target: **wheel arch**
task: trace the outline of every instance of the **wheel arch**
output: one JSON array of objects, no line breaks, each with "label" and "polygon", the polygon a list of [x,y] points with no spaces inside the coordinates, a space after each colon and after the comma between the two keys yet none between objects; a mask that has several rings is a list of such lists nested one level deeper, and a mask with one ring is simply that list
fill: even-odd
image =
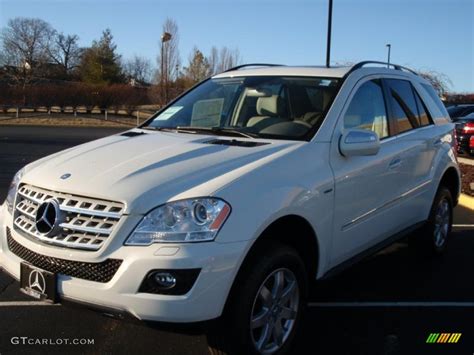
[{"label": "wheel arch", "polygon": [[447,169],[444,172],[440,180],[439,185],[440,186],[444,186],[448,188],[450,190],[454,204],[454,206],[456,206],[458,201],[459,196],[461,187],[460,182],[460,178],[458,170],[451,166]]},{"label": "wheel arch", "polygon": [[308,282],[314,281],[316,279],[319,263],[321,259],[319,254],[320,250],[319,244],[316,233],[310,223],[304,217],[297,215],[291,214],[280,217],[268,225],[258,237],[254,241],[248,250],[237,272],[230,289],[224,307],[224,311],[231,302],[232,296],[236,287],[242,280],[250,266],[253,258],[257,257],[259,253],[263,252],[266,245],[272,241],[293,247],[301,257],[307,270]]},{"label": "wheel arch", "polygon": [[301,257],[305,265],[309,279],[315,279],[318,270],[320,257],[320,248],[316,232],[310,223],[302,216],[293,214],[280,217],[267,226],[254,243],[250,249],[244,261],[254,253],[264,246],[264,244],[270,241],[275,241],[291,247],[295,249]]}]

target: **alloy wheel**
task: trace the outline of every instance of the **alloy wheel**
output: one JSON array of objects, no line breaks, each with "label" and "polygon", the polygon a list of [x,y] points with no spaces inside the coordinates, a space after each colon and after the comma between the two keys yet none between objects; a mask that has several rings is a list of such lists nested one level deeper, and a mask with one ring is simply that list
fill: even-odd
[{"label": "alloy wheel", "polygon": [[280,350],[291,333],[295,325],[300,299],[300,293],[297,279],[294,273],[290,270],[286,268],[281,268],[272,272],[264,281],[260,287],[255,298],[251,312],[250,329],[252,340],[255,347],[261,354],[273,354]]},{"label": "alloy wheel", "polygon": [[447,199],[442,199],[439,203],[436,210],[434,224],[435,224],[434,229],[434,242],[436,247],[440,248],[445,244],[449,231],[450,222],[451,216],[450,207],[449,203]]}]

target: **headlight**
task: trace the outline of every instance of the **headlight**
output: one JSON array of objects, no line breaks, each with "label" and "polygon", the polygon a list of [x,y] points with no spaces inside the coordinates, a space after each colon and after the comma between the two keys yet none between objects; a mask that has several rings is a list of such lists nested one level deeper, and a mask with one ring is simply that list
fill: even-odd
[{"label": "headlight", "polygon": [[147,215],[143,219],[125,243],[127,245],[149,245],[153,243],[171,243],[194,242],[210,241],[214,240],[217,234],[227,218],[231,209],[227,203],[217,198],[197,198],[167,203],[153,210]]},{"label": "headlight", "polygon": [[10,185],[7,196],[6,201],[7,208],[10,214],[13,212],[13,207],[15,198],[20,181],[24,174],[24,168],[22,169],[16,173]]}]

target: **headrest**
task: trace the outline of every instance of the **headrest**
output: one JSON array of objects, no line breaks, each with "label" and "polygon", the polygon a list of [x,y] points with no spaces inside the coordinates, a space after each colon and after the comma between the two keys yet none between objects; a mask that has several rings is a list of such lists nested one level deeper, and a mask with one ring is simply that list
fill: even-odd
[{"label": "headrest", "polygon": [[266,97],[260,97],[257,99],[256,108],[257,114],[261,116],[279,116],[279,109],[278,104],[279,98],[276,94],[272,96]]}]

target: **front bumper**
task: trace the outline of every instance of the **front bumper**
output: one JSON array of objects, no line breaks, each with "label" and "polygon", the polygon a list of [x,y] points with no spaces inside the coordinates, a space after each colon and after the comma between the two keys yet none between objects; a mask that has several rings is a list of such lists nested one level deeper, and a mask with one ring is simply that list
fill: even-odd
[{"label": "front bumper", "polygon": [[[104,283],[58,274],[58,293],[59,299],[85,304],[100,309],[112,310],[116,313],[127,313],[140,320],[183,323],[203,321],[213,319],[220,316],[239,266],[248,246],[248,241],[232,243],[216,243],[218,242],[169,245],[155,245],[144,247],[123,246],[109,252],[105,258],[124,260],[110,281]],[[195,269],[201,269],[199,276],[189,292],[179,296],[154,294],[138,292],[141,283],[151,269]],[[4,206],[0,206],[0,267],[18,280],[20,276],[20,264],[23,260],[9,250],[7,243],[6,228],[11,229],[11,237],[17,242],[35,253],[51,257],[58,257],[58,248],[37,244],[16,233],[11,224],[11,217]],[[69,249],[61,249],[65,252],[61,259],[67,259],[71,254]],[[103,262],[103,258],[95,262]]]}]

